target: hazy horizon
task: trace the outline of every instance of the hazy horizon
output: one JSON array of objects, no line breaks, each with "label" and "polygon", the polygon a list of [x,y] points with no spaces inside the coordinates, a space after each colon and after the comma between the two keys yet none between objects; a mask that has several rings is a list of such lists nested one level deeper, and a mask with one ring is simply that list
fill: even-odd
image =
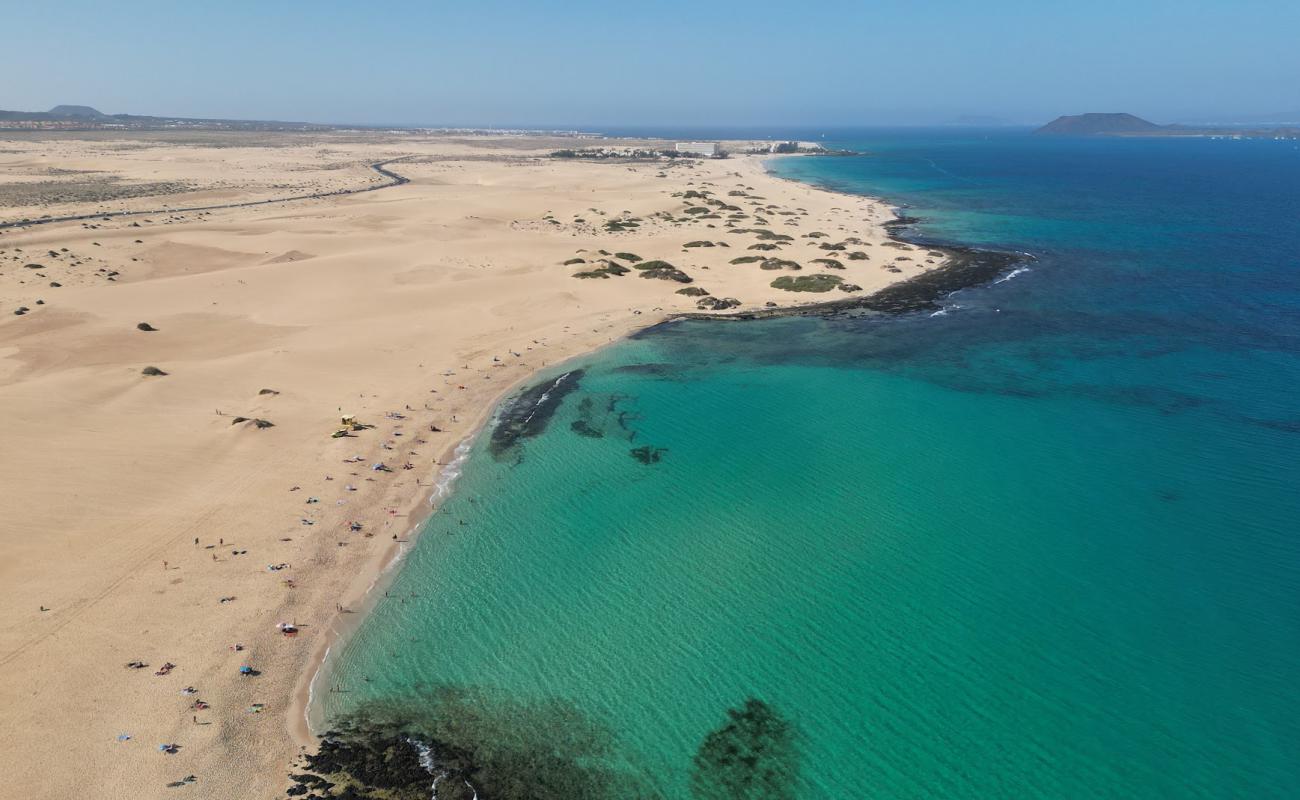
[{"label": "hazy horizon", "polygon": [[1078,8],[1047,8],[1024,2],[991,2],[977,6],[942,1],[869,8],[843,0],[825,2],[815,14],[792,13],[779,4],[720,2],[700,6],[673,0],[650,9],[611,8],[584,0],[554,10],[502,0],[444,8],[398,2],[379,12],[336,2],[266,5],[240,1],[216,7],[137,2],[109,6],[77,1],[14,7],[7,16],[12,30],[22,32],[0,54],[0,69],[23,78],[0,90],[0,109],[41,112],[59,104],[85,104],[110,113],[372,125],[588,128],[635,127],[835,127],[948,124],[973,115],[998,124],[1041,124],[1063,114],[1123,111],[1160,123],[1289,121],[1300,116],[1300,55],[1290,33],[1300,26],[1300,6],[1279,2],[1178,4],[1173,2],[1097,3]]}]

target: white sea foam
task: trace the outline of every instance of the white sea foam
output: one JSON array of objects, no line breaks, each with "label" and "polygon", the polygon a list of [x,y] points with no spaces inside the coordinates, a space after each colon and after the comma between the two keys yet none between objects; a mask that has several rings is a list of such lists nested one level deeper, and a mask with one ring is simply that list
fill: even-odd
[{"label": "white sea foam", "polygon": [[321,658],[316,670],[308,684],[308,694],[307,701],[303,709],[304,718],[308,731],[314,735],[315,731],[311,723],[311,711],[315,706],[315,693],[316,685],[324,671],[324,666],[327,662],[332,649],[332,645],[328,645]]},{"label": "white sea foam", "polygon": [[[522,422],[526,425],[531,421],[537,412],[545,403],[550,397],[550,391],[548,390],[540,395],[536,401],[533,408],[529,414]],[[571,376],[572,372],[566,372],[558,377],[553,383],[551,389],[559,387],[565,380]]]},{"label": "white sea foam", "polygon": [[1022,267],[1015,269],[1006,275],[994,281],[993,284],[998,284],[1012,279],[1021,274],[1031,271],[1030,267]]},{"label": "white sea foam", "polygon": [[430,800],[437,800],[437,785],[439,780],[446,775],[439,771],[433,757],[432,747],[416,739],[408,737],[406,741],[418,752],[418,760],[421,766],[432,777]]},{"label": "white sea foam", "polygon": [[449,495],[453,484],[461,475],[464,463],[467,459],[472,448],[472,436],[462,441],[454,450],[452,460],[440,470],[439,475],[429,499],[429,504],[434,507]]}]

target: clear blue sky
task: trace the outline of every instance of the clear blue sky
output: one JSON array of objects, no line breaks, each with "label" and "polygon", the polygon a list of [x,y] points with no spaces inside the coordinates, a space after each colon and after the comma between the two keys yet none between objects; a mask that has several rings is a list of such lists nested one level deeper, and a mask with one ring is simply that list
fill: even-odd
[{"label": "clear blue sky", "polygon": [[481,0],[407,2],[307,0],[247,0],[146,2],[95,0],[6,0],[3,5],[4,46],[0,48],[0,109],[43,110],[56,103],[91,104],[102,111],[333,122],[501,125],[814,125],[942,122],[967,113],[1031,122],[1082,111],[1129,111],[1161,122],[1214,120],[1300,110],[1300,0],[1126,0],[983,0],[920,0],[791,2],[711,0],[640,2]]}]

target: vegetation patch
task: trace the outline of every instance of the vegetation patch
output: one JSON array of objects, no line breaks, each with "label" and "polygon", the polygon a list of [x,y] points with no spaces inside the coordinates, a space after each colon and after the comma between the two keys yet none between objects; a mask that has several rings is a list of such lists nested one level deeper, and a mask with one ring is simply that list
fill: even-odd
[{"label": "vegetation patch", "polygon": [[628,252],[618,252],[614,254],[617,258],[633,263],[643,260],[639,255]]},{"label": "vegetation patch", "polygon": [[740,302],[738,299],[729,297],[723,298],[709,296],[703,297],[697,302],[697,308],[704,310],[708,310],[719,311],[740,306]]},{"label": "vegetation patch", "polygon": [[788,269],[794,271],[803,269],[800,264],[792,260],[788,260],[775,258],[767,258],[760,264],[760,268],[764,270],[777,270]]},{"label": "vegetation patch", "polygon": [[566,266],[572,265],[586,263],[585,259],[579,257],[575,257],[567,260],[562,263]]},{"label": "vegetation patch", "polygon": [[812,260],[812,263],[824,264],[825,268],[836,269],[845,269],[843,263],[835,259],[827,258],[818,258]]},{"label": "vegetation patch", "polygon": [[678,290],[674,293],[681,295],[695,297],[708,296],[710,293],[702,287],[694,286],[690,286]]},{"label": "vegetation patch", "polygon": [[600,268],[576,273],[572,276],[581,279],[605,279],[611,277],[624,275],[631,271],[630,268],[612,261],[604,260]]},{"label": "vegetation patch", "polygon": [[759,262],[765,260],[765,256],[755,255],[743,256],[732,259],[729,263],[734,265]]},{"label": "vegetation patch", "polygon": [[805,292],[822,293],[827,292],[839,286],[842,282],[841,277],[825,274],[813,274],[815,275],[792,276],[781,276],[772,281],[771,287],[793,292]]},{"label": "vegetation patch", "polygon": [[686,243],[683,247],[687,248],[710,247],[715,247],[713,241],[703,240],[697,240]]},{"label": "vegetation patch", "polygon": [[668,262],[660,260],[654,260],[640,263],[635,266],[641,273],[642,278],[669,280],[681,283],[689,283],[693,282],[692,278]]}]

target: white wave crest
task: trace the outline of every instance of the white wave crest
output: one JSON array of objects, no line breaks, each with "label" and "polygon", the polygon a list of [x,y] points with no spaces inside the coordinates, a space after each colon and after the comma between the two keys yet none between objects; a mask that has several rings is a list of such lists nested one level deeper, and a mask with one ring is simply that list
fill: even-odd
[{"label": "white wave crest", "polygon": [[1022,267],[1015,269],[1006,275],[994,281],[993,283],[997,284],[1011,280],[1021,274],[1032,271],[1029,267]]}]

